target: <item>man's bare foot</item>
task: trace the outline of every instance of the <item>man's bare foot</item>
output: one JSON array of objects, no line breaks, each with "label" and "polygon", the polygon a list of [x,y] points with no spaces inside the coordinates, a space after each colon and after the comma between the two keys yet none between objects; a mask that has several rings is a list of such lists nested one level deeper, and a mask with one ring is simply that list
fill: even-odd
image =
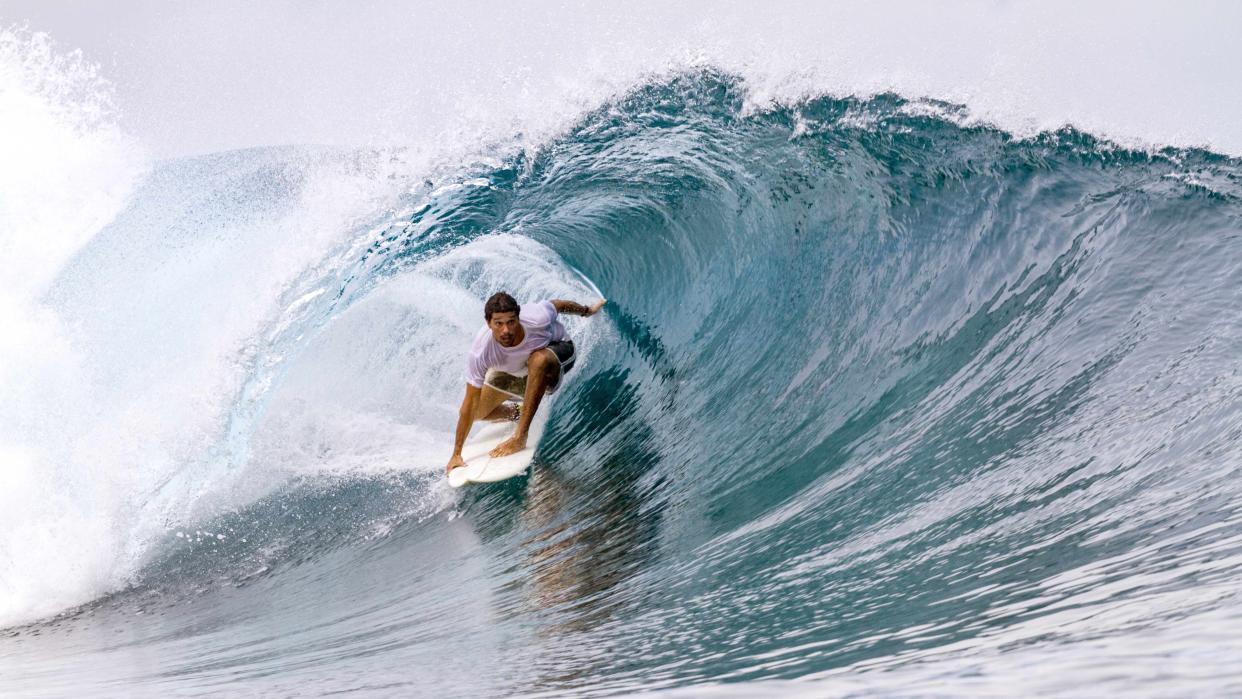
[{"label": "man's bare foot", "polygon": [[490,456],[495,457],[507,456],[526,448],[526,436],[514,435],[494,448],[489,453]]}]

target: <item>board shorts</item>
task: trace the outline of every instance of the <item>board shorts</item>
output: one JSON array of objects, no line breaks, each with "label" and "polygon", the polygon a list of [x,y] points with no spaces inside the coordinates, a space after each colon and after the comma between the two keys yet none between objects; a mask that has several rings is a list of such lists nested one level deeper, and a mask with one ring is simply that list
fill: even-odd
[{"label": "board shorts", "polygon": [[[484,384],[520,400],[524,397],[526,388],[527,376],[517,376],[492,368],[487,371]],[[552,351],[561,367],[554,380],[545,386],[545,392],[550,394],[556,391],[561,381],[562,377],[572,369],[576,358],[573,340],[567,339],[550,343],[546,348]]]}]

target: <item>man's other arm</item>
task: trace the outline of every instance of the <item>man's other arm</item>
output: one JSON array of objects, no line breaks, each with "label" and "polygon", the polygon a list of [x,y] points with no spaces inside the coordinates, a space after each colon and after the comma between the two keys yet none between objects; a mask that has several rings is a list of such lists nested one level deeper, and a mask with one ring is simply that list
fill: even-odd
[{"label": "man's other arm", "polygon": [[555,299],[551,301],[558,313],[565,313],[573,315],[578,315],[586,317],[592,316],[600,310],[607,301],[603,299],[590,306],[588,306],[572,301]]},{"label": "man's other arm", "polygon": [[481,388],[467,383],[465,395],[459,410],[459,417],[456,430],[454,450],[445,470],[450,471],[457,466],[464,466],[465,463],[461,456],[462,448],[474,422],[474,415],[481,393]]}]

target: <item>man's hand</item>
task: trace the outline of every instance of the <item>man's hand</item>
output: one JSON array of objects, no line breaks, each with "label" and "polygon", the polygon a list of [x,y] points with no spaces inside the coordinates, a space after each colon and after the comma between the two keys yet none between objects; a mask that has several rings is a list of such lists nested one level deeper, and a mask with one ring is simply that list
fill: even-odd
[{"label": "man's hand", "polygon": [[447,463],[446,468],[446,474],[457,467],[466,466],[466,463],[460,454],[454,454]]},{"label": "man's hand", "polygon": [[607,303],[606,299],[602,299],[589,307],[584,315],[589,317],[595,314]]}]

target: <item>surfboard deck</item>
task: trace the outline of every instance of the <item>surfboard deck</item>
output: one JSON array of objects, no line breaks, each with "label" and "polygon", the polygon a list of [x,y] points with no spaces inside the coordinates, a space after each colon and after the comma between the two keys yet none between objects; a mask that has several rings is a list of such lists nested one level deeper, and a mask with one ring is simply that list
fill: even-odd
[{"label": "surfboard deck", "polygon": [[488,452],[512,435],[517,424],[509,421],[499,422],[476,422],[476,432],[469,437],[463,447],[462,456],[467,465],[453,469],[448,475],[449,484],[456,489],[470,483],[487,483],[500,481],[525,473],[531,462],[546,421],[547,400],[541,404],[529,431],[526,448],[513,454],[502,457],[490,457]]}]

